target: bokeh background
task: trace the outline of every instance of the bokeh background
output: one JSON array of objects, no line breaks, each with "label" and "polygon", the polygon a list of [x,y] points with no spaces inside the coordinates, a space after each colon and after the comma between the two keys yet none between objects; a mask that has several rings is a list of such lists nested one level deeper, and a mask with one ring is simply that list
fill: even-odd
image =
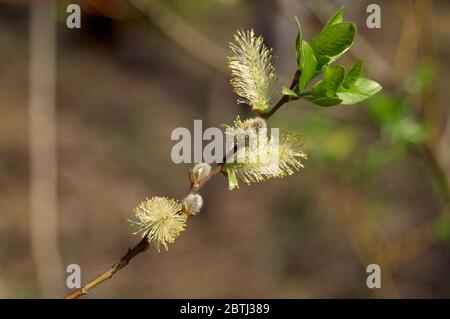
[{"label": "bokeh background", "polygon": [[[147,251],[109,281],[96,288],[84,298],[210,298],[248,297],[265,298],[395,298],[399,297],[450,298],[450,225],[449,204],[450,152],[449,72],[450,42],[450,2],[442,0],[376,1],[381,6],[382,29],[366,28],[366,6],[374,1],[289,0],[269,1],[220,0],[190,1],[106,0],[69,1],[0,1],[0,298],[62,297],[70,291],[66,286],[66,265],[75,263],[81,266],[83,283],[107,269],[140,239],[127,224],[134,207],[147,196],[183,197],[189,188],[188,166],[172,163],[170,132],[177,127],[193,128],[193,119],[203,119],[204,128],[232,122],[237,114],[244,118],[252,115],[237,103],[230,87],[226,61],[228,44],[237,28],[254,28],[274,50],[275,62],[282,84],[288,84],[295,69],[294,43],[297,29],[294,16],[300,18],[306,39],[310,39],[337,8],[346,3],[346,19],[356,22],[359,30],[354,46],[342,61],[347,67],[359,59],[365,60],[365,72],[383,85],[384,91],[360,105],[320,108],[302,100],[285,105],[269,122],[273,126],[301,132],[308,148],[307,168],[293,176],[228,191],[226,178],[219,176],[200,192],[206,202],[200,216],[190,219],[188,228],[167,252]],[[65,26],[67,4],[77,2],[82,6],[82,28],[70,30]],[[373,263],[381,265],[382,289],[366,288],[366,266]]]}]

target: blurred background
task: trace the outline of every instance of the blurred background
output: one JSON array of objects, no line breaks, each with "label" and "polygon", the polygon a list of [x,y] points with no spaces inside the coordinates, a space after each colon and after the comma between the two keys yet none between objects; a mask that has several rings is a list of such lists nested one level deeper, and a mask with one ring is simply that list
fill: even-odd
[{"label": "blurred background", "polygon": [[[294,16],[300,17],[305,39],[310,39],[342,4],[346,4],[346,19],[356,23],[359,31],[352,49],[341,61],[348,67],[358,59],[365,60],[365,73],[383,85],[383,92],[356,106],[317,107],[306,101],[289,102],[271,120],[269,125],[301,132],[307,146],[306,168],[293,176],[228,191],[226,177],[219,176],[200,192],[206,202],[200,216],[190,219],[188,228],[168,251],[157,254],[153,249],[137,257],[114,278],[92,290],[85,298],[399,298],[450,298],[450,213],[449,204],[450,152],[449,72],[450,44],[450,2],[442,0],[377,1],[381,8],[382,29],[367,29],[367,6],[374,1],[246,0],[141,0],[31,1],[0,1],[0,298],[61,298],[70,291],[66,286],[66,266],[73,263],[80,265],[84,283],[107,269],[140,239],[126,223],[136,205],[147,196],[183,197],[189,189],[188,166],[172,163],[170,132],[177,127],[193,128],[193,119],[202,119],[204,128],[232,122],[238,113],[243,119],[251,116],[247,109],[236,105],[236,96],[232,93],[226,63],[228,44],[237,29],[254,28],[274,50],[276,68],[284,85],[289,84],[296,67],[294,49],[297,28]],[[366,288],[366,266],[375,263],[382,266],[381,290]],[[67,4],[78,3],[81,7],[81,29],[66,28]]]}]

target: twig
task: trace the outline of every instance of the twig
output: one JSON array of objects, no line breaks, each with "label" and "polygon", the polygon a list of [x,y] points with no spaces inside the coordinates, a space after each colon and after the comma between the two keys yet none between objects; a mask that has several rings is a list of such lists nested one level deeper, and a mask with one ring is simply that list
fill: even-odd
[{"label": "twig", "polygon": [[110,268],[106,271],[84,286],[72,292],[64,298],[67,299],[75,299],[79,297],[88,293],[92,289],[103,282],[113,277],[114,274],[129,264],[129,263],[134,257],[148,249],[149,245],[147,238],[143,237],[139,243],[133,248],[128,250],[126,254],[116,263]]},{"label": "twig", "polygon": [[[149,245],[146,236],[133,248],[128,250],[128,251],[119,261],[106,271],[82,287],[72,292],[64,298],[67,299],[75,299],[88,293],[92,289],[98,285],[111,278],[117,272],[129,264],[129,263],[135,256],[148,249]],[[209,174],[203,178],[198,184],[192,183],[189,193],[191,194],[195,194],[211,180],[221,172],[228,156],[228,153],[222,162],[214,165]],[[267,114],[256,114],[266,119],[271,117],[281,106],[291,100],[283,96],[271,109]],[[298,70],[294,75],[291,86],[291,90],[297,85],[300,73]],[[232,152],[236,152],[236,145]],[[190,176],[192,181],[191,173]]]}]

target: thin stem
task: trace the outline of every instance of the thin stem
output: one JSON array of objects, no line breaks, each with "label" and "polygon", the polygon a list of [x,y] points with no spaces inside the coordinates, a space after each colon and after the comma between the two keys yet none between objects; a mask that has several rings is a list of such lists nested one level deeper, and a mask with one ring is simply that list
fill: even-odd
[{"label": "thin stem", "polygon": [[[147,250],[149,246],[147,238],[145,237],[133,248],[128,250],[128,252],[116,263],[103,273],[79,289],[75,290],[65,297],[65,299],[75,299],[86,294],[91,290],[108,279],[112,278],[115,273],[126,267],[135,256]],[[220,173],[221,173],[225,162],[229,155],[228,153],[221,163],[215,164],[208,175],[203,178],[199,183],[193,183],[190,188],[189,194],[195,194],[211,180]],[[272,108],[268,113],[258,115],[266,119],[270,118],[282,105],[291,100],[289,97],[284,95]],[[297,70],[291,84],[291,89],[294,89],[298,83],[300,72]],[[236,145],[235,148],[229,152],[232,153],[236,152]]]}]

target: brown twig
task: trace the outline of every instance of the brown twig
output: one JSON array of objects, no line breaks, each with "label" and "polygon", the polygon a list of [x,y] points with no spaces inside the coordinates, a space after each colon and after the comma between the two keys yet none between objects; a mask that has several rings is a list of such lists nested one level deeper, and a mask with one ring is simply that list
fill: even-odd
[{"label": "brown twig", "polygon": [[[86,294],[91,290],[108,279],[112,278],[114,274],[129,264],[130,261],[137,255],[147,250],[149,246],[147,238],[145,237],[133,248],[128,250],[128,252],[116,263],[106,271],[79,289],[75,290],[65,297],[65,299],[75,299]],[[203,178],[200,182],[191,184],[189,194],[195,194],[203,187],[212,179],[221,172],[228,156],[228,153],[221,163],[215,164],[208,175]],[[284,95],[271,109],[268,113],[262,114],[256,114],[266,119],[270,118],[282,105],[291,100],[290,98]],[[298,82],[300,74],[300,72],[296,70],[290,88],[294,89]],[[192,171],[189,175],[191,182],[193,181]],[[231,152],[236,152],[236,146]]]},{"label": "brown twig", "polygon": [[[116,263],[112,266],[106,271],[98,276],[94,279],[82,287],[75,290],[65,297],[65,299],[75,299],[79,297],[88,293],[92,289],[98,285],[109,279],[113,277],[114,274],[129,264],[132,259],[139,254],[147,250],[149,246],[148,240],[145,235],[134,248],[128,250],[126,254]],[[190,190],[190,194],[195,194],[214,177],[222,171],[223,163],[218,163],[212,168],[210,173],[201,180],[198,184],[192,183]],[[190,174],[190,179],[192,180],[191,172]]]},{"label": "brown twig", "polygon": [[92,289],[103,282],[113,277],[114,274],[129,264],[130,261],[137,255],[147,250],[149,246],[147,238],[143,237],[137,245],[133,248],[128,250],[126,254],[116,263],[112,266],[106,271],[79,289],[75,290],[65,297],[65,299],[75,299],[79,297],[88,293]]}]

